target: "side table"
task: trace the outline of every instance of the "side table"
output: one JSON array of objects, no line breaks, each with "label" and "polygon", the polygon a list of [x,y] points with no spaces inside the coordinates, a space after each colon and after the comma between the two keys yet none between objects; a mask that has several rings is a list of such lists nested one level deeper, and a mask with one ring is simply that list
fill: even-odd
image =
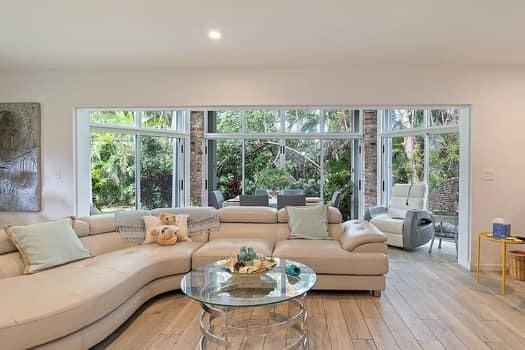
[{"label": "side table", "polygon": [[481,249],[481,240],[485,239],[489,241],[499,243],[501,246],[501,268],[502,272],[501,285],[501,294],[504,295],[505,293],[506,280],[507,264],[507,245],[520,244],[525,244],[525,241],[512,236],[507,238],[494,238],[491,232],[482,232],[478,234],[477,251],[477,257],[476,276],[476,280],[479,284],[480,261]]}]

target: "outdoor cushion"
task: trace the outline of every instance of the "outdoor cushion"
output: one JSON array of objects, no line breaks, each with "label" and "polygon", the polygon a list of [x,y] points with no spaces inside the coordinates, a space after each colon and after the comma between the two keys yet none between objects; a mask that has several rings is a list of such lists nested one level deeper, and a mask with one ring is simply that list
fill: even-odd
[{"label": "outdoor cushion", "polygon": [[316,273],[323,274],[354,275],[380,275],[385,274],[388,270],[388,263],[387,256],[383,253],[361,253],[349,252],[343,249],[338,241],[334,240],[287,240],[277,242],[273,254],[275,257],[284,258],[295,260],[305,264],[312,268]]},{"label": "outdoor cushion", "polygon": [[242,246],[252,247],[255,251],[257,255],[267,256],[271,256],[273,251],[274,243],[270,241],[261,239],[238,239],[230,238],[228,239],[219,239],[211,240],[195,252],[192,257],[192,268],[194,269],[215,261],[237,255],[239,252]]},{"label": "outdoor cushion", "polygon": [[232,206],[219,209],[219,218],[221,223],[225,222],[228,223],[265,223],[272,224],[277,223],[277,210],[273,208],[267,207],[248,207]]},{"label": "outdoor cushion", "polygon": [[[338,224],[342,222],[342,217],[341,213],[337,208],[329,206],[327,210],[327,216],[328,224]],[[278,222],[281,223],[288,223],[289,218],[288,215],[286,208],[281,208],[283,209],[278,210]],[[313,206],[309,206],[307,207],[311,207]]]},{"label": "outdoor cushion", "polygon": [[3,348],[10,349],[29,348],[65,336],[97,321],[112,311],[145,285],[153,280],[167,276],[189,272],[192,252],[200,247],[201,243],[183,242],[174,246],[164,247],[153,245],[131,247],[44,271],[36,274],[0,280],[0,288],[2,295],[0,302],[0,336]]},{"label": "outdoor cushion", "polygon": [[381,215],[370,220],[370,223],[377,227],[380,231],[384,232],[388,232],[398,234],[402,234],[404,221],[403,219],[397,219],[391,218],[385,215]]}]

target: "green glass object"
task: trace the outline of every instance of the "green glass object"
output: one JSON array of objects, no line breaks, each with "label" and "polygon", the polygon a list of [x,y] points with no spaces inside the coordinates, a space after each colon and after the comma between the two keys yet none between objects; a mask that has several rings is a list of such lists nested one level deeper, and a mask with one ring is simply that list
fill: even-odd
[{"label": "green glass object", "polygon": [[241,247],[240,251],[237,257],[238,261],[246,265],[251,265],[253,264],[253,260],[256,258],[256,254],[254,249],[250,247],[242,246],[244,247]]}]

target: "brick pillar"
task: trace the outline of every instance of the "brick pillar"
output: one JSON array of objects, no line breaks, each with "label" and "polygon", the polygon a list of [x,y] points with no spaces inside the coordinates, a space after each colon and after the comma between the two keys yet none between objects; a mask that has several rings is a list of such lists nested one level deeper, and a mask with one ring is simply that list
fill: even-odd
[{"label": "brick pillar", "polygon": [[191,111],[190,120],[190,196],[191,205],[196,206],[202,205],[202,190],[203,168],[203,162],[204,156],[203,152],[204,134],[204,111]]},{"label": "brick pillar", "polygon": [[364,112],[363,123],[364,128],[363,145],[364,152],[363,157],[364,168],[363,170],[364,188],[364,207],[367,208],[367,207],[377,205],[377,158],[377,110],[369,110]]}]

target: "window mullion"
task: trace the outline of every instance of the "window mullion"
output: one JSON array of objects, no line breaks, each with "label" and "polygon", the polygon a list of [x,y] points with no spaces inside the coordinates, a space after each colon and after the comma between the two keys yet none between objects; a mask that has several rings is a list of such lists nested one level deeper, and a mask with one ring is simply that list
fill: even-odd
[{"label": "window mullion", "polygon": [[176,207],[179,205],[178,201],[179,175],[178,166],[180,153],[178,147],[180,139],[173,139],[172,150],[172,194],[171,207]]},{"label": "window mullion", "polygon": [[138,133],[135,136],[135,199],[136,201],[135,208],[139,210],[141,209],[141,193],[140,195],[141,187],[141,158],[140,149],[141,137]]},{"label": "window mullion", "polygon": [[[425,132],[424,139],[424,182],[427,187],[428,191],[430,187],[429,184],[429,173],[430,169],[429,158],[430,153],[429,150],[430,145],[429,134]],[[425,205],[427,205],[427,201],[425,201]]]},{"label": "window mullion", "polygon": [[242,186],[241,192],[244,196],[245,192],[245,141],[243,138],[242,143],[242,155],[241,160],[242,158],[241,165],[241,188]]}]

